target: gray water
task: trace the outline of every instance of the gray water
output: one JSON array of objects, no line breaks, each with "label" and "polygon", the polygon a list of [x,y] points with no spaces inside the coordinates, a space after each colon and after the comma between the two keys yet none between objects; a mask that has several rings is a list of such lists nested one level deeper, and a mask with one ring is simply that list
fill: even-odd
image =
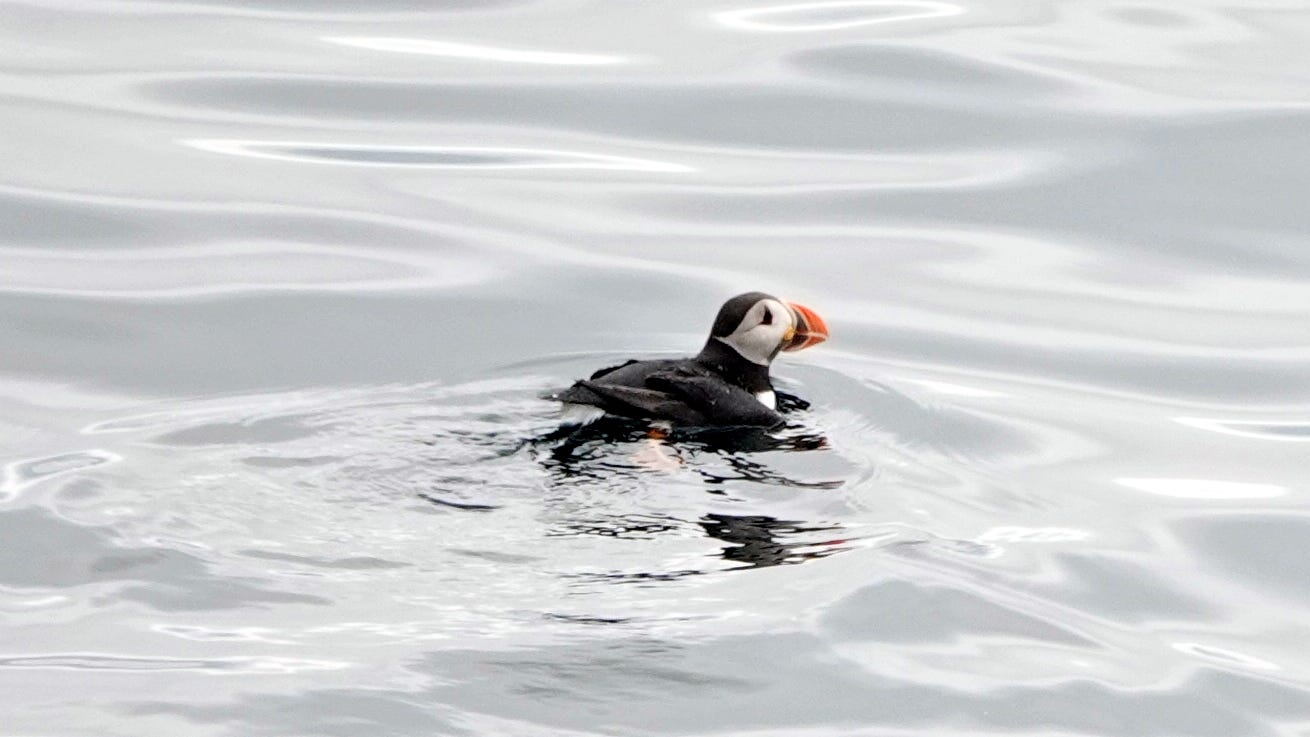
[{"label": "gray water", "polygon": [[[927,0],[749,4],[744,2],[21,0],[0,5],[0,734],[17,736],[274,735],[1310,735],[1310,206],[1310,6],[1293,0],[1089,2]],[[813,403],[780,432],[724,439],[611,437],[552,442],[556,408],[537,395],[623,358],[694,352],[724,297],[758,288],[809,304],[826,317],[833,339],[776,365],[777,383]]]}]

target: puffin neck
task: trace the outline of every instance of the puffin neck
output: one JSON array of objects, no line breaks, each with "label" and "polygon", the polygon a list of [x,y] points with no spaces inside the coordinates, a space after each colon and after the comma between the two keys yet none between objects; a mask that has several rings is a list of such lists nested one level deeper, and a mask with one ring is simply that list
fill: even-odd
[{"label": "puffin neck", "polygon": [[732,384],[739,386],[752,393],[772,390],[772,386],[769,377],[769,367],[755,363],[746,359],[730,346],[712,336],[694,360],[698,363],[710,369]]}]

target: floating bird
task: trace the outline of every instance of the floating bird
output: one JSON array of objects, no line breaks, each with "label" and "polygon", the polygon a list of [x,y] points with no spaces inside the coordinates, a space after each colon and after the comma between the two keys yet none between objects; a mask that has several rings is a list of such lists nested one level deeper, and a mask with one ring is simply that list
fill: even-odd
[{"label": "floating bird", "polygon": [[770,427],[783,423],[769,373],[771,363],[780,351],[797,351],[820,343],[828,338],[828,328],[820,316],[810,308],[756,291],[735,296],[721,306],[704,347],[697,356],[683,359],[635,360],[603,369],[549,397],[564,403],[565,424],[585,424],[606,415],[665,421],[684,426],[705,427],[741,426]]}]

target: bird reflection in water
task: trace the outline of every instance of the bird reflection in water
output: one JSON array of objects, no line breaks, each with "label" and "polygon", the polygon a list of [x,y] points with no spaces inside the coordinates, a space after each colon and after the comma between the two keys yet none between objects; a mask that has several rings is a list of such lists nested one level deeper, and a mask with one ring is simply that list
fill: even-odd
[{"label": "bird reflection in water", "polygon": [[[724,495],[730,482],[749,482],[794,488],[824,490],[840,487],[841,481],[797,479],[751,456],[771,452],[810,452],[827,450],[829,441],[822,435],[791,426],[772,432],[757,428],[653,432],[647,423],[607,416],[586,426],[562,428],[534,442],[540,464],[550,473],[552,487],[571,487],[592,482],[612,485],[656,472],[678,471],[699,474],[710,493]],[[718,555],[738,568],[756,568],[799,563],[824,557],[850,548],[840,535],[815,537],[819,533],[839,532],[840,526],[781,519],[771,516],[709,513],[694,522],[710,537],[728,544]],[[628,516],[568,521],[558,528],[555,535],[593,535],[633,538],[684,531],[687,521]],[[588,574],[583,577],[620,581],[668,580],[709,572],[701,569],[657,572]],[[694,457],[709,455],[722,462],[711,468],[698,466]]]},{"label": "bird reflection in water", "polygon": [[838,525],[809,525],[800,522],[783,520],[768,516],[708,514],[699,522],[709,536],[731,544],[722,549],[721,556],[726,560],[742,564],[749,569],[799,563],[824,557],[850,548],[842,538],[811,542],[782,541],[787,536],[841,530]]}]

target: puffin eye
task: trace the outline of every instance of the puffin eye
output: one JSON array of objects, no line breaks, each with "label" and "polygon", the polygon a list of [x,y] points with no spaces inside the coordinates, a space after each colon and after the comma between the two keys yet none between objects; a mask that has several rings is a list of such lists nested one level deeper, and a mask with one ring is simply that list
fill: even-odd
[{"label": "puffin eye", "polygon": [[771,311],[766,308],[762,319],[761,324],[766,325],[771,325],[773,320]]}]

